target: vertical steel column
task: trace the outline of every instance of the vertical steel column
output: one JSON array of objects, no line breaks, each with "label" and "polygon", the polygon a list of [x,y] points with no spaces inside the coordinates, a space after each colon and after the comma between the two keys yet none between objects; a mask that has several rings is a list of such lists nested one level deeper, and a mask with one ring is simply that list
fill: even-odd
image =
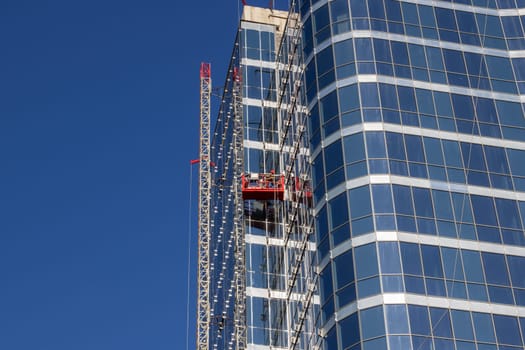
[{"label": "vertical steel column", "polygon": [[234,231],[235,239],[235,280],[236,289],[235,312],[235,328],[236,350],[245,350],[247,346],[246,317],[246,270],[244,224],[244,204],[242,196],[241,180],[241,176],[244,170],[243,158],[244,154],[242,90],[242,78],[238,67],[233,68],[233,92],[234,126],[233,142],[234,150],[234,183],[233,187],[235,199]]},{"label": "vertical steel column", "polygon": [[208,350],[209,342],[210,306],[209,294],[210,292],[210,224],[210,188],[211,184],[210,161],[210,110],[211,88],[211,68],[209,63],[201,63],[200,72],[200,136],[199,201],[198,244],[198,298],[197,305],[198,309],[197,322],[197,350]]}]

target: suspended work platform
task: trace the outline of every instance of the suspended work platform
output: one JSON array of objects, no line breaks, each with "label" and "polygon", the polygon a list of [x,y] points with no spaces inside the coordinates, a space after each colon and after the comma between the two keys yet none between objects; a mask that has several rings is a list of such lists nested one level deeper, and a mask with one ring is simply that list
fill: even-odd
[{"label": "suspended work platform", "polygon": [[242,196],[244,200],[284,200],[284,194],[285,190],[284,181],[284,175],[275,174],[273,171],[269,173],[242,174]]}]

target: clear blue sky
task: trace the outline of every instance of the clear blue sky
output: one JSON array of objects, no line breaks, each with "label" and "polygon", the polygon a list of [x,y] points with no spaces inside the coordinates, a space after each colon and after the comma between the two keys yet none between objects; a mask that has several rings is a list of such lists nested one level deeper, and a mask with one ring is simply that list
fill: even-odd
[{"label": "clear blue sky", "polygon": [[[240,0],[212,1],[149,0],[0,0],[0,349],[12,350],[157,349],[184,349],[186,342],[186,289],[189,200],[189,159],[197,158],[198,142],[199,65],[201,60],[212,61],[215,86],[222,84],[233,44]],[[195,288],[192,288],[190,345],[194,343]],[[247,1],[263,5],[268,1]]]}]

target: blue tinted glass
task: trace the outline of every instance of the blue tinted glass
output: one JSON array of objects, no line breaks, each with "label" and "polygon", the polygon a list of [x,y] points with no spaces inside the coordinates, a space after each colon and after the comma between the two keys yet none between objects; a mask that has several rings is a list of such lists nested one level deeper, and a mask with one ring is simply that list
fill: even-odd
[{"label": "blue tinted glass", "polygon": [[367,244],[369,245],[362,246],[355,248],[355,266],[358,279],[360,279],[377,275],[379,273],[377,259],[376,249],[375,244]]},{"label": "blue tinted glass", "polygon": [[422,245],[421,247],[421,251],[423,259],[423,267],[424,265],[425,276],[436,277],[443,277],[443,273],[441,263],[441,258],[439,248],[434,246]]},{"label": "blue tinted glass", "polygon": [[508,149],[507,148],[507,153],[509,160],[511,170],[513,175],[524,176],[525,176],[525,151],[520,150]]},{"label": "blue tinted glass", "polygon": [[362,104],[363,107],[379,107],[379,97],[377,89],[377,85],[374,83],[365,83],[359,85]]},{"label": "blue tinted glass", "polygon": [[337,66],[338,66],[349,63],[354,61],[353,45],[353,41],[351,39],[340,42],[334,44],[335,60]]},{"label": "blue tinted glass", "polygon": [[421,259],[420,256],[419,247],[417,244],[409,243],[400,243],[401,252],[403,264],[403,270],[405,274],[422,275]]},{"label": "blue tinted glass", "polygon": [[509,285],[509,281],[505,259],[504,255],[481,252],[484,267],[485,269],[485,275],[488,283],[493,284],[505,285]]},{"label": "blue tinted glass", "polygon": [[383,273],[401,273],[400,257],[399,253],[399,249],[396,242],[385,242],[383,243],[379,243],[379,252],[381,271]]},{"label": "blue tinted glass", "polygon": [[338,289],[354,281],[353,258],[351,249],[343,254],[338,256],[334,259],[335,263],[336,273],[336,285]]},{"label": "blue tinted glass", "polygon": [[451,338],[452,336],[451,328],[449,311],[446,309],[430,308],[430,313],[432,324],[432,331],[435,336]]},{"label": "blue tinted glass", "polygon": [[485,152],[488,168],[489,171],[499,173],[505,174],[509,174],[509,168],[507,162],[505,151],[503,148],[490,146],[483,146]]},{"label": "blue tinted glass", "polygon": [[386,135],[386,139],[388,151],[389,158],[395,159],[406,160],[404,143],[402,134],[387,132]]},{"label": "blue tinted glass", "polygon": [[381,103],[384,108],[398,109],[398,104],[396,90],[394,85],[384,84],[379,84],[379,87],[381,95]]},{"label": "blue tinted glass", "polygon": [[410,323],[411,330],[413,334],[427,335],[431,335],[429,318],[427,308],[422,306],[409,305],[408,308]]},{"label": "blue tinted glass", "polygon": [[433,190],[432,192],[434,203],[436,218],[443,219],[452,220],[454,219],[453,214],[450,197],[448,192],[440,191]]},{"label": "blue tinted glass", "polygon": [[347,209],[348,207],[347,202],[346,191],[340,195],[336,197],[329,202],[330,207],[331,219],[331,228],[335,228],[339,226],[348,221],[348,213]]},{"label": "blue tinted glass", "polygon": [[374,209],[375,213],[393,213],[392,193],[389,185],[372,185],[372,191],[374,202]]},{"label": "blue tinted glass", "polygon": [[358,60],[369,61],[373,61],[373,58],[372,43],[371,39],[365,38],[357,38],[355,40],[356,52],[356,56]]},{"label": "blue tinted glass", "polygon": [[410,135],[405,135],[405,140],[407,153],[407,157],[409,161],[421,162],[425,162],[422,140],[420,136]]},{"label": "blue tinted glass", "polygon": [[[359,324],[358,315],[359,314],[355,313],[339,322],[339,328],[341,336],[341,340],[343,348],[346,348],[360,341],[359,330]],[[338,347],[334,346],[333,349]],[[332,349],[330,346],[329,349]]]},{"label": "blue tinted glass", "polygon": [[321,289],[320,287],[321,294],[321,298],[324,302],[325,301],[329,298],[330,298],[333,292],[333,284],[331,268],[331,264],[328,264],[326,268],[321,272],[320,279]]},{"label": "blue tinted glass", "polygon": [[326,147],[324,151],[325,155],[325,159],[326,173],[328,174],[332,172],[343,165],[343,158],[341,144],[341,140],[337,140],[337,141],[330,145]]},{"label": "blue tinted glass", "polygon": [[478,341],[485,342],[495,342],[494,331],[492,320],[490,314],[481,313],[477,313],[473,312],[472,315],[475,332],[476,338]]},{"label": "blue tinted glass", "polygon": [[525,288],[525,258],[516,256],[507,256],[507,259],[513,286],[516,287]]},{"label": "blue tinted glass", "polygon": [[369,188],[368,186],[361,187],[350,190],[350,199],[351,215],[352,219],[358,218],[364,216],[371,214],[371,208]]},{"label": "blue tinted glass", "polygon": [[499,198],[495,198],[496,205],[499,221],[500,226],[512,228],[521,229],[521,225],[520,218],[516,202],[512,200],[508,200]]},{"label": "blue tinted glass", "polygon": [[386,305],[385,310],[387,322],[387,329],[388,333],[398,334],[409,333],[408,324],[408,319],[406,307],[405,305]]},{"label": "blue tinted glass", "polygon": [[345,137],[343,141],[344,145],[344,149],[345,161],[347,163],[352,163],[361,160],[365,159],[365,149],[364,145],[363,134],[359,133],[360,134],[355,134]]},{"label": "blue tinted glass", "polygon": [[384,62],[388,62],[388,63],[392,62],[392,58],[390,48],[389,42],[386,40],[378,39],[374,39],[373,43],[374,47],[375,59],[378,61]]},{"label": "blue tinted glass", "polygon": [[452,321],[453,325],[455,338],[467,340],[474,340],[471,317],[469,312],[456,310],[451,310]]},{"label": "blue tinted glass", "polygon": [[382,132],[367,132],[366,137],[368,156],[370,158],[386,158],[386,151],[384,135]]},{"label": "blue tinted glass", "polygon": [[409,59],[407,47],[407,44],[403,42],[399,42],[393,41],[391,43],[392,48],[393,62],[396,64],[409,65]]},{"label": "blue tinted glass", "polygon": [[459,51],[444,49],[443,54],[445,62],[446,69],[451,72],[466,74],[466,70],[463,57],[463,54]]},{"label": "blue tinted glass", "polygon": [[399,98],[400,109],[403,110],[409,111],[416,112],[417,110],[414,92],[414,88],[399,86],[397,87]]},{"label": "blue tinted glass", "polygon": [[[359,315],[361,323],[361,327],[363,339],[367,339],[376,337],[385,334],[385,329],[384,325],[382,321],[384,319],[382,306],[372,308],[363,310],[360,311]],[[379,323],[378,320],[382,320]]]},{"label": "blue tinted glass", "polygon": [[497,224],[493,201],[491,197],[488,197],[472,195],[471,198],[475,220],[476,220],[476,223],[480,224],[496,226]]},{"label": "blue tinted glass", "polygon": [[434,217],[433,211],[432,202],[430,195],[430,191],[428,189],[420,188],[413,188],[414,202],[417,216],[426,217]]},{"label": "blue tinted glass", "polygon": [[410,215],[414,215],[413,207],[412,202],[412,197],[411,193],[410,188],[405,186],[393,185],[394,199],[395,203],[396,213],[401,214]]},{"label": "blue tinted glass", "polygon": [[502,344],[516,345],[521,346],[522,344],[518,322],[517,318],[508,316],[494,315],[493,318],[498,342]]},{"label": "blue tinted glass", "polygon": [[465,272],[466,280],[468,281],[475,282],[484,283],[484,276],[480,258],[480,253],[475,251],[463,250],[462,255]]},{"label": "blue tinted glass", "polygon": [[360,105],[359,101],[358,86],[356,85],[350,85],[342,88],[338,89],[339,93],[340,111],[343,112],[349,111],[358,108]]},{"label": "blue tinted glass", "polygon": [[464,280],[464,278],[462,266],[461,257],[459,249],[449,248],[441,248],[442,257],[444,266],[445,274],[445,278],[453,280]]}]

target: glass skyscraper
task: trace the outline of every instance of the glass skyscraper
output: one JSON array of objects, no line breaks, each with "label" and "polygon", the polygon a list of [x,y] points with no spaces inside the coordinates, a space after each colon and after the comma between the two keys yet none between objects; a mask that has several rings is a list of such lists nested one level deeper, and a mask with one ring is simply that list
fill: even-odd
[{"label": "glass skyscraper", "polygon": [[467,0],[441,1],[419,0],[302,0],[298,4],[303,26],[305,77],[312,162],[317,244],[319,259],[321,316],[320,332],[325,350],[359,349],[468,350],[523,349],[525,337],[525,121],[524,113],[525,91],[525,0]]},{"label": "glass skyscraper", "polygon": [[[234,48],[212,147],[214,219],[212,250],[212,314],[210,337],[214,349],[235,348],[233,273],[227,262],[235,247],[228,234],[234,213],[232,198],[233,166],[232,146],[234,134],[232,103],[235,81],[242,78],[243,166],[245,174],[285,174],[287,187],[284,199],[243,201],[243,218],[245,239],[247,348],[251,350],[279,349],[366,350],[500,350],[523,349],[525,342],[525,0],[304,0],[292,3],[290,13],[246,7]],[[290,182],[308,189],[311,195],[300,203],[290,190]],[[302,213],[292,232],[286,220],[296,212]],[[296,256],[300,242],[306,242],[307,258]],[[317,286],[310,304],[303,301],[313,283]],[[307,120],[303,143],[301,119]],[[290,24],[290,18],[299,20],[300,26]]]}]

